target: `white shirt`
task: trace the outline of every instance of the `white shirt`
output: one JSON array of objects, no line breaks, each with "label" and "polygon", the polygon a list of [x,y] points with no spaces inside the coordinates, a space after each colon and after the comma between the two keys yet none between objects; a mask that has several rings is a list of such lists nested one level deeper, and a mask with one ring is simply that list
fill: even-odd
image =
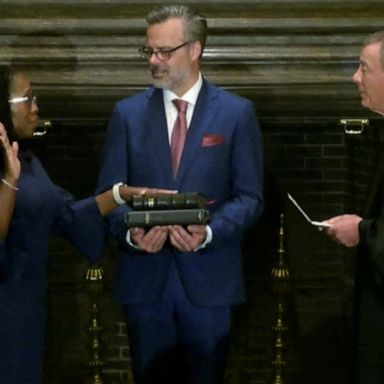
[{"label": "white shirt", "polygon": [[189,128],[192,118],[197,99],[202,86],[202,76],[199,72],[199,77],[197,81],[182,97],[178,97],[176,94],[169,90],[164,90],[163,95],[164,105],[167,123],[169,143],[171,142],[171,136],[174,125],[178,115],[178,111],[176,107],[172,101],[175,99],[181,99],[188,102],[186,117],[187,123],[187,128]]}]

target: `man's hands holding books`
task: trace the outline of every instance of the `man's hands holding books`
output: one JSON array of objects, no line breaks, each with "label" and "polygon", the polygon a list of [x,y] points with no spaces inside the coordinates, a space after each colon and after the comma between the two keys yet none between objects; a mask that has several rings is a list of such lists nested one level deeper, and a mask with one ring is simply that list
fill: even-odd
[{"label": "man's hands holding books", "polygon": [[176,249],[182,252],[191,252],[194,250],[205,241],[207,234],[205,225],[190,225],[185,228],[179,225],[171,225],[167,226],[155,226],[146,231],[144,228],[130,228],[131,241],[141,250],[146,252],[153,253],[160,251],[164,245],[168,236],[171,243]]},{"label": "man's hands holding books", "polygon": [[164,244],[167,239],[168,235],[168,228],[165,226],[154,226],[147,231],[146,229],[137,227],[130,229],[131,240],[133,244],[143,251],[150,253],[154,253],[159,251],[163,248]]},{"label": "man's hands holding books", "polygon": [[192,252],[200,245],[205,241],[207,234],[205,225],[190,225],[185,229],[184,227],[177,225],[168,226],[169,233],[169,237],[172,245],[177,249],[182,252]]}]

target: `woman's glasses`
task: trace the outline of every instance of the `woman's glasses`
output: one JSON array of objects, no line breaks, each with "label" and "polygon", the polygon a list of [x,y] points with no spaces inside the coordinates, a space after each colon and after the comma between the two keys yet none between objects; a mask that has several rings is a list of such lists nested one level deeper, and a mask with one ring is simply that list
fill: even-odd
[{"label": "woman's glasses", "polygon": [[37,96],[24,96],[22,97],[17,97],[11,98],[7,101],[11,104],[26,103],[31,107],[33,103],[34,104],[37,105],[38,101],[38,100]]}]

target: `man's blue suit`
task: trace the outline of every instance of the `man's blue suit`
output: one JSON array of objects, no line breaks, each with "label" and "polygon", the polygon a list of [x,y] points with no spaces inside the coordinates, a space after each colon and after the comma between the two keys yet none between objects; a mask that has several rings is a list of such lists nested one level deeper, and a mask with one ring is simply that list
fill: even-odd
[{"label": "man's blue suit", "polygon": [[116,293],[118,301],[124,305],[136,305],[141,306],[156,303],[161,297],[171,266],[175,267],[186,295],[193,304],[208,307],[229,306],[243,302],[245,298],[242,269],[241,250],[242,233],[261,213],[263,204],[262,185],[262,158],[261,137],[253,107],[250,101],[215,87],[204,80],[194,110],[176,180],[173,175],[170,150],[162,91],[153,87],[139,94],[116,103],[110,122],[105,143],[102,166],[99,177],[97,192],[109,189],[114,184],[122,181],[129,185],[176,190],[180,192],[199,192],[209,203],[207,207],[211,213],[212,242],[205,248],[195,252],[183,253],[177,251],[167,244],[158,253],[145,253],[135,249],[127,244],[123,215],[129,210],[129,206],[121,206],[109,216],[111,233],[119,245],[116,279]]}]

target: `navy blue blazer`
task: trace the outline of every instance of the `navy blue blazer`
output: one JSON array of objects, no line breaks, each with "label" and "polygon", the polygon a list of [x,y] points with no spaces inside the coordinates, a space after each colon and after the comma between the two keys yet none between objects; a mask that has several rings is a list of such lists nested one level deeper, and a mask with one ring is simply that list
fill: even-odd
[{"label": "navy blue blazer", "polygon": [[[220,89],[204,81],[194,110],[176,180],[173,175],[162,90],[151,88],[137,95],[117,102],[109,123],[97,189],[98,193],[110,188],[114,183],[122,181],[130,185],[177,190],[181,192],[198,192],[210,202],[208,206],[212,216],[211,226],[214,240],[204,249],[186,253],[178,252],[168,245],[157,253],[146,253],[134,249],[127,244],[123,217],[130,207],[121,206],[108,216],[111,233],[119,245],[116,279],[116,298],[123,304],[148,304],[160,299],[171,261],[175,260],[183,285],[190,300],[198,305],[214,306],[235,304],[244,301],[244,290],[241,255],[242,232],[261,214],[263,205],[262,181],[262,149],[261,136],[253,106],[250,101]],[[258,253],[255,245],[255,258]]]}]

